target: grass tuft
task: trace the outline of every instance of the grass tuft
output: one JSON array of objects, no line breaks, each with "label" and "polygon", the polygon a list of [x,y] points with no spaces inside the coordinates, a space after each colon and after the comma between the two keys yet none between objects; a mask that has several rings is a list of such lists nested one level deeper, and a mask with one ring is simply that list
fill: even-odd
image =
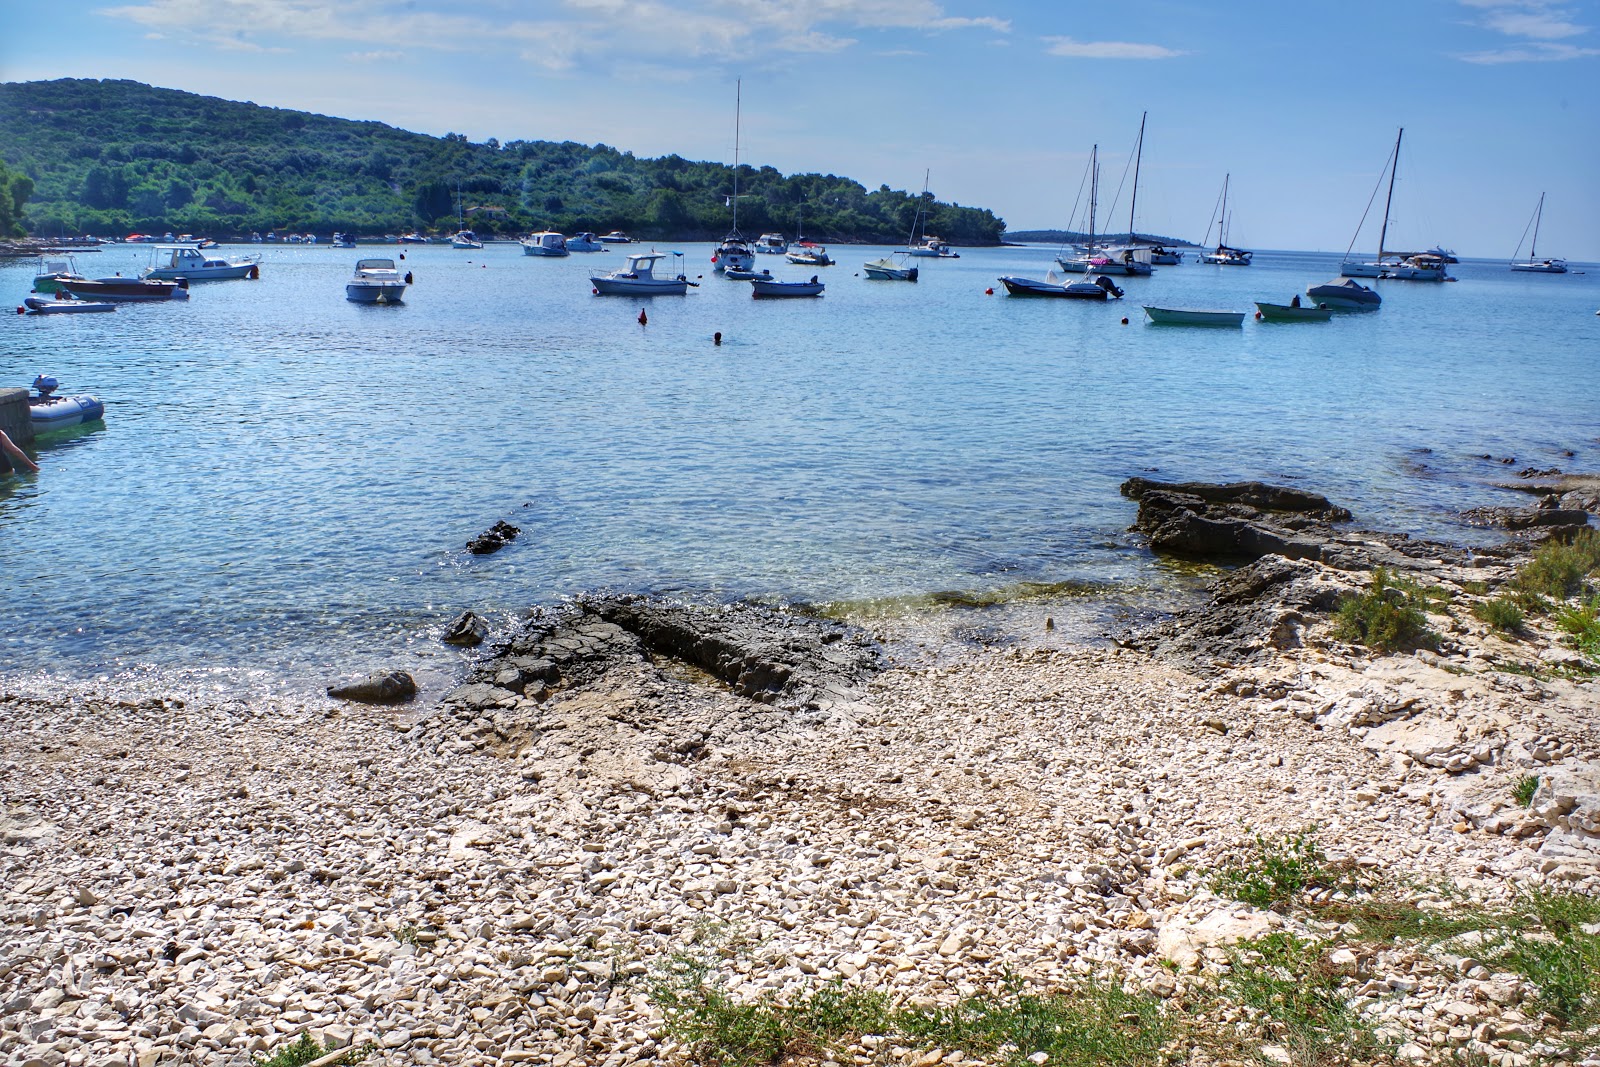
[{"label": "grass tuft", "polygon": [[1268,1038],[1286,1049],[1295,1067],[1310,1067],[1368,1061],[1383,1045],[1372,1022],[1350,1007],[1341,974],[1328,963],[1329,943],[1304,939],[1280,931],[1252,941],[1241,942],[1229,949],[1230,972],[1222,979],[1223,992],[1257,1014]]},{"label": "grass tuft", "polygon": [[268,1058],[257,1056],[252,1057],[252,1067],[301,1067],[327,1054],[329,1050],[325,1049],[307,1033],[302,1033],[296,1042],[281,1048]]},{"label": "grass tuft", "polygon": [[1525,613],[1512,597],[1500,596],[1493,599],[1477,603],[1473,607],[1473,614],[1492,628],[1502,633],[1513,634],[1521,631],[1524,627],[1526,619]]},{"label": "grass tuft", "polygon": [[1349,595],[1341,602],[1335,617],[1335,633],[1341,638],[1385,652],[1437,646],[1440,637],[1428,627],[1426,613],[1431,601],[1427,593],[1412,581],[1392,577],[1386,569],[1380,567],[1374,570],[1370,587],[1366,592]]},{"label": "grass tuft", "polygon": [[1349,865],[1332,865],[1316,840],[1314,825],[1274,841],[1261,834],[1255,834],[1253,855],[1245,861],[1218,869],[1212,876],[1212,888],[1217,893],[1263,909],[1285,911],[1308,890],[1354,888]]},{"label": "grass tuft", "polygon": [[1540,783],[1539,777],[1535,775],[1527,775],[1520,778],[1513,787],[1513,798],[1519,806],[1526,808],[1530,806]]},{"label": "grass tuft", "polygon": [[1519,589],[1532,594],[1561,599],[1580,593],[1588,577],[1600,569],[1600,537],[1592,530],[1581,531],[1570,543],[1544,542],[1520,569],[1515,581]]},{"label": "grass tuft", "polygon": [[1558,628],[1569,635],[1578,651],[1591,660],[1600,660],[1600,598],[1594,598],[1586,603],[1561,609],[1553,620]]}]

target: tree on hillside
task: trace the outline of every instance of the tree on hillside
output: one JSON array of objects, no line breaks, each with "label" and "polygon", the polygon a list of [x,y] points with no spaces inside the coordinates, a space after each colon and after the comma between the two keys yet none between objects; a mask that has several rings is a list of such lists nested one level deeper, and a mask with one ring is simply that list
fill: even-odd
[{"label": "tree on hillside", "polygon": [[26,231],[22,223],[23,206],[33,194],[34,181],[25,174],[14,174],[0,160],[0,237],[20,237],[25,235]]}]

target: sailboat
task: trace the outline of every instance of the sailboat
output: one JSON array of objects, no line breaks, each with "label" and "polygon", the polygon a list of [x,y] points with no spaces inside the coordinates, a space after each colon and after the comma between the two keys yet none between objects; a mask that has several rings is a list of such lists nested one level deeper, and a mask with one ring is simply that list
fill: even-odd
[{"label": "sailboat", "polygon": [[[1567,273],[1568,269],[1565,259],[1549,258],[1541,260],[1537,257],[1536,249],[1539,227],[1542,216],[1542,207],[1545,195],[1542,191],[1532,222],[1533,237],[1528,260],[1519,262],[1515,258],[1515,252],[1510,267],[1511,271],[1546,273],[1556,274]],[[1520,252],[1520,242],[1516,252]]]},{"label": "sailboat", "polygon": [[914,217],[911,235],[908,240],[907,253],[911,256],[925,258],[961,258],[939,237],[926,233],[928,188],[932,170],[927,170],[921,196],[918,202],[918,211]]},{"label": "sailboat", "polygon": [[[1213,251],[1201,254],[1201,259],[1204,263],[1220,265],[1250,265],[1254,253],[1233,248],[1226,244],[1228,224],[1227,205],[1227,193],[1231,174],[1226,174],[1221,196],[1221,212],[1217,220],[1219,237],[1218,243]],[[1209,240],[1210,227],[1208,223],[1207,240]]]},{"label": "sailboat", "polygon": [[1142,145],[1147,112],[1142,115],[1136,150],[1135,170],[1130,208],[1127,242],[1122,247],[1103,250],[1095,250],[1092,238],[1085,254],[1060,258],[1056,261],[1063,270],[1077,272],[1094,272],[1105,275],[1148,276],[1153,272],[1151,249],[1136,245],[1134,239],[1134,213],[1136,206],[1139,173],[1142,160]]},{"label": "sailboat", "polygon": [[742,107],[742,80],[736,83],[736,124],[735,155],[733,174],[733,192],[729,200],[732,211],[732,227],[713,254],[712,261],[716,272],[736,271],[745,272],[753,271],[755,264],[755,254],[741,233],[738,226],[740,124]]},{"label": "sailboat", "polygon": [[[1011,296],[1034,296],[1087,299],[1104,301],[1113,297],[1119,298],[1125,294],[1111,279],[1103,276],[1088,275],[1083,281],[1064,282],[1050,269],[1043,280],[1004,275],[998,279]],[[1094,226],[1098,179],[1097,144],[1092,149],[1090,167],[1089,249],[1093,250],[1095,241]]]},{"label": "sailboat", "polygon": [[464,224],[464,215],[460,184],[458,183],[457,191],[458,207],[458,231],[451,239],[451,246],[455,249],[483,249],[483,243],[474,232],[466,228]]},{"label": "sailboat", "polygon": [[803,200],[799,206],[795,241],[790,244],[785,255],[787,261],[794,264],[806,266],[830,266],[836,263],[829,255],[826,247],[803,237]]},{"label": "sailboat", "polygon": [[1390,176],[1383,223],[1380,232],[1378,256],[1374,262],[1354,263],[1347,260],[1341,264],[1341,276],[1348,278],[1372,278],[1398,280],[1442,281],[1454,280],[1447,275],[1445,267],[1450,258],[1444,251],[1420,253],[1403,257],[1396,255],[1390,258],[1385,246],[1398,167],[1399,154],[1404,132],[1402,127],[1398,131],[1395,145],[1386,168]]}]

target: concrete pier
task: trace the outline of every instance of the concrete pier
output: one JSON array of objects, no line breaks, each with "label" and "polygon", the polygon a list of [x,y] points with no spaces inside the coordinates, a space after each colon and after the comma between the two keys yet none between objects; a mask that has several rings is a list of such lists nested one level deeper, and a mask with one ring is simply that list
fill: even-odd
[{"label": "concrete pier", "polygon": [[20,388],[0,388],[0,427],[13,442],[25,446],[32,442],[34,435],[28,403],[29,390]]}]

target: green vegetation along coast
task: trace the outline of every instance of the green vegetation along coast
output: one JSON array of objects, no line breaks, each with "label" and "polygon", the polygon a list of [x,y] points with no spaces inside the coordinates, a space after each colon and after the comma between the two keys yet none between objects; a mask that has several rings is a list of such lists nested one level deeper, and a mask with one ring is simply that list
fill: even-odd
[{"label": "green vegetation along coast", "polygon": [[[648,159],[602,144],[525,140],[469,142],[464,135],[428,136],[383,125],[231,101],[122,80],[65,79],[0,85],[0,162],[32,187],[21,225],[34,236],[182,232],[225,238],[260,232],[350,232],[364,235],[457,229],[459,204],[467,226],[484,235],[508,235],[545,229],[569,232],[623,230],[652,239],[712,239],[726,232],[733,171],[728,163],[691,161],[676,155]],[[920,203],[927,203],[927,230],[962,245],[998,245],[1005,224],[988,210],[950,204],[885,186],[870,191],[854,180],[829,174],[783,175],[772,167],[742,166],[740,221],[749,232],[798,230],[826,241],[899,242],[909,233]],[[0,230],[20,210],[10,201],[0,207]]]}]

